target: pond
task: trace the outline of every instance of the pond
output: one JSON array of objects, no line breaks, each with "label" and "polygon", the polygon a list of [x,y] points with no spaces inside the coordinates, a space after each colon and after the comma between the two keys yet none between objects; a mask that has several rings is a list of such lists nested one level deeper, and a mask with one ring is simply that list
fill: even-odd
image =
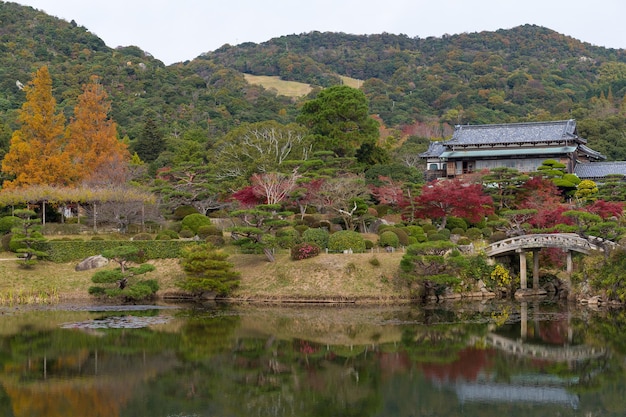
[{"label": "pond", "polygon": [[454,305],[421,306],[249,306],[215,305],[187,306],[171,305],[104,307],[57,306],[36,308],[6,307],[0,311],[0,415],[17,417],[86,416],[94,417],[273,416],[499,416],[623,416],[626,409],[626,314],[622,311],[593,311],[560,304],[491,302]]}]

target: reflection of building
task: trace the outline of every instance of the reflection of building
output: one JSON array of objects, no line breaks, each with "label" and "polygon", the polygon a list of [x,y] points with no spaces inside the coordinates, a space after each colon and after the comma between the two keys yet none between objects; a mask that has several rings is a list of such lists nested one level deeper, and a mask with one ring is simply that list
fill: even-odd
[{"label": "reflection of building", "polygon": [[577,164],[607,159],[604,155],[586,146],[587,140],[578,136],[574,119],[562,121],[486,125],[457,125],[452,138],[447,141],[432,143],[428,150],[419,156],[427,161],[426,179],[430,181],[437,178],[450,178],[469,173],[503,167],[515,169],[521,172],[534,172],[546,159],[552,159],[565,164],[567,173],[573,173]]}]

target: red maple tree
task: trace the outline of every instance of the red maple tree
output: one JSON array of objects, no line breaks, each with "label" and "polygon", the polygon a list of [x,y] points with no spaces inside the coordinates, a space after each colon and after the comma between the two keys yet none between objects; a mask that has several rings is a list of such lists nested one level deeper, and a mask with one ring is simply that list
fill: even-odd
[{"label": "red maple tree", "polygon": [[414,217],[423,218],[440,219],[440,229],[445,228],[448,216],[453,216],[463,218],[472,223],[477,223],[486,216],[494,212],[493,202],[491,198],[484,193],[480,184],[465,182],[459,179],[446,180],[434,181],[423,186],[421,195],[416,198]]}]

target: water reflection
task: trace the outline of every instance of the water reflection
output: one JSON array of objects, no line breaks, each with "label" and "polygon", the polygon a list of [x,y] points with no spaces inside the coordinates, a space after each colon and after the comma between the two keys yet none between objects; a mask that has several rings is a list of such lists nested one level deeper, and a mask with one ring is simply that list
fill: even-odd
[{"label": "water reflection", "polygon": [[490,416],[555,415],[566,416],[624,416],[626,387],[625,365],[626,336],[622,330],[626,319],[624,312],[598,312],[570,310],[565,305],[532,303],[528,304],[469,304],[423,308],[409,306],[363,307],[257,307],[234,306],[156,307],[23,311],[5,310],[0,318],[0,416],[134,416]]}]

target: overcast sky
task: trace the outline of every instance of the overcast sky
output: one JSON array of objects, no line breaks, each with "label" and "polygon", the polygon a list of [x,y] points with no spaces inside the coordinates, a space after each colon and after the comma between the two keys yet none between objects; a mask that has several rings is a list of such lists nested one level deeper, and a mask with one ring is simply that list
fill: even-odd
[{"label": "overcast sky", "polygon": [[362,34],[391,33],[423,38],[432,36],[507,29],[524,24],[535,24],[595,45],[626,49],[626,0],[389,0],[383,1],[363,0],[81,0],[13,0],[18,3],[31,6],[68,21],[74,20],[101,38],[110,47],[136,45],[167,64],[193,59],[204,52],[212,51],[226,44],[234,45],[249,41],[259,43],[278,36],[318,31],[326,31]]}]

